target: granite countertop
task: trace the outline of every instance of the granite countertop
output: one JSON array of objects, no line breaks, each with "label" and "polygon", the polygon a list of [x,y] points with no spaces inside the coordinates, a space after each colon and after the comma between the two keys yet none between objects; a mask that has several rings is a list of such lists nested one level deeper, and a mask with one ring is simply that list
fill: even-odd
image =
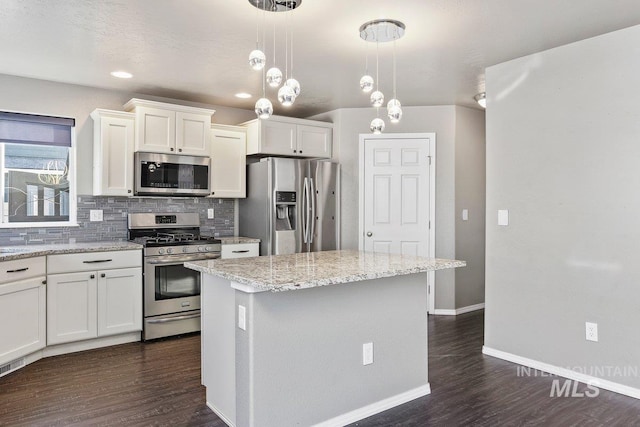
[{"label": "granite countertop", "polygon": [[257,238],[253,238],[237,236],[235,237],[218,237],[219,241],[220,239],[222,245],[233,244],[239,244],[256,243],[260,243],[261,240]]},{"label": "granite countertop", "polygon": [[249,258],[187,262],[184,266],[204,273],[214,275],[253,288],[258,291],[287,291],[388,277],[466,266],[464,261],[406,256],[348,250],[340,250],[286,255],[257,257]]},{"label": "granite countertop", "polygon": [[112,251],[127,250],[135,250],[144,248],[141,245],[130,242],[89,242],[85,243],[55,244],[24,246],[26,245],[16,246],[0,246],[0,261],[3,261],[33,257],[57,254]]}]

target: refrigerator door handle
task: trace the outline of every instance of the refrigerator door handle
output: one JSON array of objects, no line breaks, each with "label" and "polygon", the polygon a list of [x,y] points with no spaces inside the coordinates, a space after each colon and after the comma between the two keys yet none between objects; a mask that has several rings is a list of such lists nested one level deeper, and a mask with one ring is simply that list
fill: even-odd
[{"label": "refrigerator door handle", "polygon": [[308,243],[309,215],[308,216],[309,198],[309,181],[306,176],[304,179],[303,194],[302,209],[302,213],[303,225],[302,223],[303,231],[303,241],[305,244]]},{"label": "refrigerator door handle", "polygon": [[310,191],[311,207],[310,224],[309,243],[313,243],[315,230],[316,216],[316,194],[314,182],[313,178],[310,178]]}]

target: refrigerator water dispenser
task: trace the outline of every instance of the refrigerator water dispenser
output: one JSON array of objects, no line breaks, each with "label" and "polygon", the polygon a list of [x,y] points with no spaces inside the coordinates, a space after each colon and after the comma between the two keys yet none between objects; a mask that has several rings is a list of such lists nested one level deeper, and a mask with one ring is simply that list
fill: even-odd
[{"label": "refrigerator water dispenser", "polygon": [[277,191],[276,194],[275,206],[276,210],[276,231],[296,230],[296,192],[291,192]]}]

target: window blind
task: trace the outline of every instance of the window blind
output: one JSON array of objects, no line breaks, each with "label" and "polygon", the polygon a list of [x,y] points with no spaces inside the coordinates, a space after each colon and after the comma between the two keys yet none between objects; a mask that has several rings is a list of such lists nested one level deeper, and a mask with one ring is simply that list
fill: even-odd
[{"label": "window blind", "polygon": [[33,144],[71,147],[72,129],[75,125],[75,119],[68,118],[28,114],[8,112],[0,112],[0,142],[22,144]]}]

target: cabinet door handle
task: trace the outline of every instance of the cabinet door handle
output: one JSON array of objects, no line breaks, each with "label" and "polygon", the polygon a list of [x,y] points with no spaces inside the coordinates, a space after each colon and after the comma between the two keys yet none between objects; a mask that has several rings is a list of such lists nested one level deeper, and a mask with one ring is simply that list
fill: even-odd
[{"label": "cabinet door handle", "polygon": [[101,273],[101,277],[103,278],[107,276],[106,275],[105,273]]},{"label": "cabinet door handle", "polygon": [[98,263],[110,262],[113,260],[111,259],[105,259],[103,260],[99,260],[83,261],[83,263],[91,264]]},{"label": "cabinet door handle", "polygon": [[95,275],[93,274],[89,276],[91,277],[89,278],[94,279],[95,277]]},{"label": "cabinet door handle", "polygon": [[247,253],[250,251],[248,250],[236,250],[232,251],[232,253]]},{"label": "cabinet door handle", "polygon": [[5,272],[10,273],[14,273],[27,271],[30,268],[26,267],[24,268],[16,269],[12,270],[8,270]]}]

